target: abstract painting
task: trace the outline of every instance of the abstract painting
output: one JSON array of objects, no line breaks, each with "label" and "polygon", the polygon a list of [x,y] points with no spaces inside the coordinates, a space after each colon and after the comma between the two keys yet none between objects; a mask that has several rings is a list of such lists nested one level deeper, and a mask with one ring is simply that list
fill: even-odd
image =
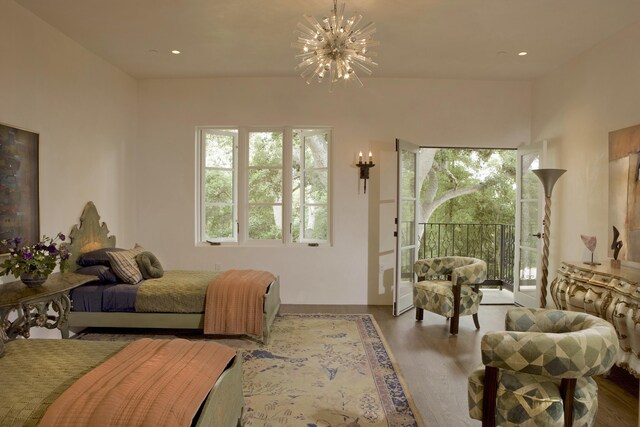
[{"label": "abstract painting", "polygon": [[[32,244],[39,241],[39,179],[38,156],[39,134],[6,125],[0,124],[0,240],[20,237],[25,244]],[[0,254],[8,253],[7,248],[0,245]]]}]

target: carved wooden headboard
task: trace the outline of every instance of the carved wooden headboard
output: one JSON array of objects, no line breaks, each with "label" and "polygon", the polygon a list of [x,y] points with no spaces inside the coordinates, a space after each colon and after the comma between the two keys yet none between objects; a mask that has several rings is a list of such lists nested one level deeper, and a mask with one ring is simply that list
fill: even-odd
[{"label": "carved wooden headboard", "polygon": [[100,224],[100,217],[93,202],[89,201],[85,206],[81,215],[79,224],[73,226],[69,235],[70,242],[63,245],[70,251],[69,266],[69,270],[73,271],[78,268],[76,261],[81,254],[105,247],[115,247],[116,243],[116,236],[109,236],[109,231],[106,223]]}]

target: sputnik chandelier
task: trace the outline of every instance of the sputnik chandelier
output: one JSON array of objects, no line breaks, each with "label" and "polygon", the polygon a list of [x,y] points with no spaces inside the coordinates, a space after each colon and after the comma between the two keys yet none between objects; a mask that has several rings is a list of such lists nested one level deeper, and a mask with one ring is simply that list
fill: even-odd
[{"label": "sputnik chandelier", "polygon": [[334,0],[331,15],[323,18],[321,23],[311,15],[303,15],[311,28],[302,23],[298,23],[295,33],[298,35],[297,42],[292,43],[292,47],[301,49],[301,53],[295,56],[303,60],[295,67],[309,85],[313,79],[321,83],[328,77],[332,87],[333,83],[355,81],[360,87],[364,85],[355,72],[354,66],[368,75],[372,73],[371,67],[379,65],[371,59],[377,55],[367,50],[371,47],[380,45],[372,37],[376,30],[372,21],[360,28],[357,28],[363,17],[357,13],[348,19],[344,17],[345,4],[343,2],[338,15],[337,0]]}]

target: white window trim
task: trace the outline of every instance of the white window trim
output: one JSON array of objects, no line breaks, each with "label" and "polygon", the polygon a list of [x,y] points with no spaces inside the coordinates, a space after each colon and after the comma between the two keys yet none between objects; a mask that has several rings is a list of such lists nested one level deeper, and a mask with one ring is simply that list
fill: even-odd
[{"label": "white window trim", "polygon": [[[334,129],[330,126],[294,126],[276,127],[268,126],[264,127],[244,126],[196,126],[196,206],[196,219],[195,242],[196,246],[259,246],[273,247],[277,246],[296,247],[333,247],[333,200],[332,187],[333,173],[332,160]],[[292,204],[292,168],[293,162],[292,151],[293,129],[302,130],[327,131],[329,135],[327,187],[328,195],[327,203],[328,207],[327,218],[328,224],[327,241],[304,239],[298,242],[292,242]],[[281,203],[282,209],[282,239],[262,240],[248,239],[248,191],[249,151],[248,140],[250,132],[283,132],[283,199]],[[234,194],[236,202],[233,206],[235,220],[234,239],[216,239],[213,245],[205,239],[203,220],[205,216],[204,191],[204,178],[205,146],[202,142],[203,131],[212,129],[219,130],[238,129],[238,138],[236,142],[234,157],[234,166],[237,172],[234,176]]]},{"label": "white window trim", "polygon": [[[206,214],[206,203],[204,203],[205,197],[204,175],[206,171],[206,161],[204,140],[203,135],[206,130],[214,129],[220,131],[231,129],[238,129],[237,126],[200,126],[196,128],[196,201],[198,208],[196,211],[196,245],[213,245],[206,238],[204,234],[204,225],[202,222]],[[232,204],[232,214],[234,223],[231,238],[217,238],[214,245],[238,245],[238,216],[239,212],[237,200],[238,200],[240,184],[238,181],[239,169],[239,145],[239,134],[234,142],[233,165],[233,187],[232,191],[234,199],[237,202]]]}]

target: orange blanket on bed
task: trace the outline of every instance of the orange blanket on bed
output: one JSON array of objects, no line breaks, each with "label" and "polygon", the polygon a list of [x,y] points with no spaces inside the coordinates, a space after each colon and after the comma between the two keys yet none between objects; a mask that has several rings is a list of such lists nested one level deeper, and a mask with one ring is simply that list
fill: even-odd
[{"label": "orange blanket on bed", "polygon": [[217,276],[209,285],[207,291],[205,305],[204,334],[223,334],[227,335],[248,334],[259,336],[263,336],[263,311],[265,295],[268,287],[276,278],[271,272],[252,270],[228,270]]},{"label": "orange blanket on bed", "polygon": [[188,341],[183,339],[163,340],[142,339],[133,342],[105,362],[83,376],[62,393],[48,409],[38,426],[88,426],[93,425],[110,426],[189,426],[202,403],[223,371],[236,354],[232,348],[209,341]]}]

